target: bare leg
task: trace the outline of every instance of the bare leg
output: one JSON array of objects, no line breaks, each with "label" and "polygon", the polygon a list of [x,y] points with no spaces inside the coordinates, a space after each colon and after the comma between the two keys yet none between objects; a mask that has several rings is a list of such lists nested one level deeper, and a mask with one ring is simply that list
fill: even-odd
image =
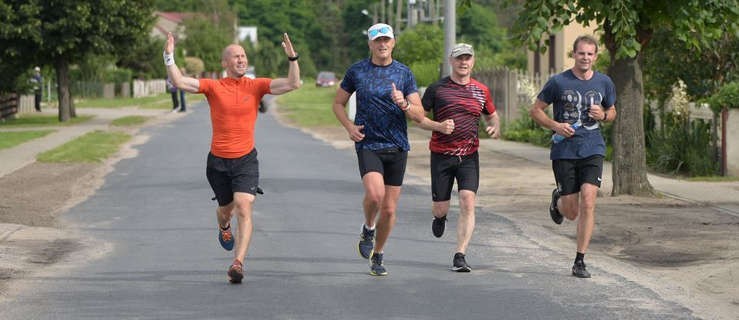
[{"label": "bare leg", "polygon": [[469,190],[462,190],[459,192],[460,210],[460,214],[457,226],[457,252],[465,253],[470,241],[475,225],[475,200],[476,194]]},{"label": "bare leg", "polygon": [[557,202],[557,207],[560,213],[569,220],[575,220],[578,216],[580,207],[579,203],[580,193],[572,193],[574,194],[562,195]]},{"label": "bare leg", "polygon": [[437,218],[441,218],[447,215],[449,211],[450,204],[449,200],[445,201],[441,201],[433,202],[432,207],[432,212],[433,216]]},{"label": "bare leg", "polygon": [[243,263],[247,254],[253,230],[252,210],[252,206],[255,199],[255,196],[251,194],[240,192],[236,192],[234,195],[234,202],[235,204],[233,213],[237,218],[238,227],[235,239],[235,244],[234,257]]},{"label": "bare leg", "polygon": [[375,252],[383,252],[384,246],[396,222],[396,210],[397,204],[401,191],[401,186],[385,186],[385,196],[383,200],[377,225],[377,235],[376,239]]},{"label": "bare leg", "polygon": [[581,187],[580,197],[581,196],[579,209],[580,213],[577,230],[577,252],[584,253],[587,251],[592,235],[594,227],[595,203],[596,200],[598,187],[588,183],[584,183]]},{"label": "bare leg", "polygon": [[365,225],[371,228],[375,226],[378,213],[381,207],[383,199],[385,196],[385,189],[383,176],[377,172],[368,172],[363,177],[363,183],[365,190],[365,196],[363,202],[363,207],[365,218]]}]

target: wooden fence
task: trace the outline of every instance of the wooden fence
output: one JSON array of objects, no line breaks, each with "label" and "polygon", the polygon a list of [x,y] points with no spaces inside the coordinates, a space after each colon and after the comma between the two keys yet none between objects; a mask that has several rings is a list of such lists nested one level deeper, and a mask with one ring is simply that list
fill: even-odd
[{"label": "wooden fence", "polygon": [[14,93],[4,95],[0,96],[0,121],[10,117],[14,116],[18,111],[19,102],[18,95]]},{"label": "wooden fence", "polygon": [[533,105],[535,97],[551,75],[538,76],[540,75],[531,76],[520,71],[503,68],[492,69],[475,72],[474,77],[479,81],[487,85],[491,91],[492,96],[500,117],[506,122],[514,121],[520,117],[522,112],[525,112]]}]

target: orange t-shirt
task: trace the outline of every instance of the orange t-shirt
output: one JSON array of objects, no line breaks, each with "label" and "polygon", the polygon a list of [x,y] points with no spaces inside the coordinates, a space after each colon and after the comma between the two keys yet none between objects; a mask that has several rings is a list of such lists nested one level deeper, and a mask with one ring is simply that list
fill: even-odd
[{"label": "orange t-shirt", "polygon": [[204,93],[210,106],[212,129],[211,154],[223,158],[236,158],[246,155],[254,149],[254,130],[260,101],[265,94],[271,93],[270,89],[271,79],[267,78],[260,78],[252,79],[245,77],[239,79],[225,78],[217,80],[209,79],[199,79],[199,93]]}]

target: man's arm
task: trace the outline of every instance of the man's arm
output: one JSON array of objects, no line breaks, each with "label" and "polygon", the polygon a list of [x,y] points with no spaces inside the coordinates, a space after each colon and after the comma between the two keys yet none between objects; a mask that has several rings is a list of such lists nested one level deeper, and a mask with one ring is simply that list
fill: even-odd
[{"label": "man's arm", "polygon": [[278,95],[294,90],[300,87],[300,71],[298,61],[298,55],[295,51],[287,33],[284,33],[282,45],[288,60],[289,65],[288,78],[281,78],[273,79],[270,85],[271,94]]},{"label": "man's arm", "polygon": [[548,107],[548,104],[538,99],[537,99],[530,111],[530,115],[534,121],[544,128],[552,130],[556,132],[556,133],[565,137],[569,137],[573,135],[576,131],[567,123],[561,123],[557,122],[549,117],[544,110]]},{"label": "man's arm", "polygon": [[404,96],[402,91],[398,90],[397,89],[393,82],[391,96],[394,102],[401,110],[405,112],[407,117],[413,121],[420,127],[427,130],[438,131],[447,134],[451,133],[454,127],[453,120],[450,119],[440,123],[432,120],[426,117],[419,94],[415,92],[407,96]]},{"label": "man's arm", "polygon": [[174,62],[174,38],[172,33],[168,33],[164,49],[165,64],[167,71],[167,73],[173,84],[178,88],[187,92],[194,93],[199,92],[199,80],[191,77],[184,76]]},{"label": "man's arm", "polygon": [[363,129],[363,126],[358,126],[353,123],[348,117],[345,110],[346,103],[347,103],[351,95],[340,87],[337,89],[336,96],[334,100],[332,108],[334,113],[336,117],[348,133],[351,140],[356,142],[360,141],[364,138],[364,134],[360,131]]},{"label": "man's arm", "polygon": [[485,132],[486,131],[488,135],[494,139],[498,139],[500,136],[500,128],[499,117],[496,111],[491,114],[484,114],[484,118],[486,126]]}]

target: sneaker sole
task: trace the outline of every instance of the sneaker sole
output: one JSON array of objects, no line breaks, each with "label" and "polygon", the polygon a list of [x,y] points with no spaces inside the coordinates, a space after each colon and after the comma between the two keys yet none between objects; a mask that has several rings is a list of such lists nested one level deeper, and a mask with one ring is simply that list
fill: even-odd
[{"label": "sneaker sole", "polygon": [[573,272],[572,275],[573,276],[577,278],[585,279],[590,278],[592,277],[588,274],[589,275],[579,275]]},{"label": "sneaker sole", "polygon": [[379,273],[372,271],[371,270],[369,274],[373,276],[386,276],[388,273],[387,272]]},{"label": "sneaker sole", "polygon": [[450,268],[450,270],[455,272],[466,273],[471,272],[471,268],[467,267],[454,267]]}]

